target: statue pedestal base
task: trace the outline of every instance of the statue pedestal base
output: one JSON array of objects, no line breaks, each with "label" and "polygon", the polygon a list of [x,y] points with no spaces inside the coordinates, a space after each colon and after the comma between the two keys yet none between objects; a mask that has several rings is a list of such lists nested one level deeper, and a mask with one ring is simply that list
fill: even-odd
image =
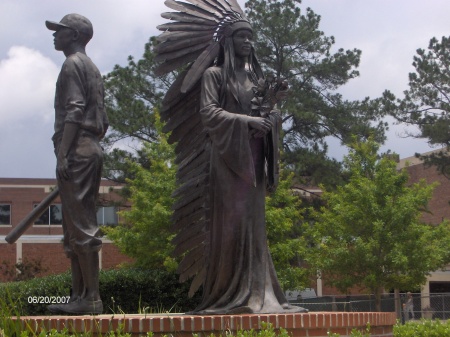
[{"label": "statue pedestal base", "polygon": [[370,324],[371,337],[393,337],[393,326],[396,322],[396,313],[360,312],[312,312],[310,313],[284,314],[257,314],[200,316],[177,314],[154,314],[142,315],[124,314],[89,316],[36,316],[20,317],[21,325],[40,331],[43,327],[47,330],[54,329],[61,330],[65,328],[72,332],[81,333],[87,331],[92,332],[92,336],[104,336],[107,332],[121,330],[134,337],[145,336],[147,332],[152,331],[155,337],[166,335],[175,335],[179,337],[191,337],[194,333],[201,337],[208,336],[212,333],[217,336],[227,331],[233,333],[239,330],[258,330],[263,329],[266,323],[271,323],[274,329],[285,328],[290,336],[297,337],[311,336],[322,337],[328,337],[327,332],[339,333],[341,337],[349,336],[353,329],[365,331],[367,324]]}]

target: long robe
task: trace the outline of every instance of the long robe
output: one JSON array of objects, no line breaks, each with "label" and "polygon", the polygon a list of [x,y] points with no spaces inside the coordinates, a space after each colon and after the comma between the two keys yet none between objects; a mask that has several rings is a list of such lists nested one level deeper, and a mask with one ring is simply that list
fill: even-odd
[{"label": "long robe", "polygon": [[212,67],[205,71],[202,80],[202,89],[200,106],[202,121],[211,139],[210,194],[210,250],[208,257],[206,281],[203,286],[203,296],[201,304],[194,311],[203,314],[252,313],[272,313],[283,312],[288,304],[279,284],[268,248],[265,224],[266,166],[268,137],[254,138],[248,124],[248,116],[251,112],[252,86],[250,79],[237,86],[237,98],[228,90],[220,97],[222,82],[222,68]]}]

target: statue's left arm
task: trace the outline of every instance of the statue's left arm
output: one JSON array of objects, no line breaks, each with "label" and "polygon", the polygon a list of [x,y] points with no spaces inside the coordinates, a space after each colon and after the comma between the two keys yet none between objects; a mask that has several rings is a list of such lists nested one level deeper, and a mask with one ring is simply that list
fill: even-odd
[{"label": "statue's left arm", "polygon": [[86,102],[83,73],[73,58],[69,57],[64,64],[62,69],[61,84],[62,87],[60,99],[66,113],[62,138],[57,150],[57,173],[59,177],[66,180],[69,179],[69,164],[68,157],[72,147],[76,140],[80,126],[83,120]]},{"label": "statue's left arm", "polygon": [[272,110],[268,116],[272,123],[272,128],[266,138],[267,142],[266,154],[267,162],[267,190],[270,192],[274,192],[278,186],[279,178],[279,147],[281,126],[282,122],[281,118],[281,114],[279,110]]}]

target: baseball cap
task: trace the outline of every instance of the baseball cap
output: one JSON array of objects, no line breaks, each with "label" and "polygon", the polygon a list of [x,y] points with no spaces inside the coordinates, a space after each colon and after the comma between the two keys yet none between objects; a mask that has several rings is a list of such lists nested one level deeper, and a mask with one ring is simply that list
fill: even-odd
[{"label": "baseball cap", "polygon": [[68,14],[63,17],[60,22],[50,21],[45,21],[46,27],[50,30],[56,31],[62,27],[73,29],[88,36],[90,40],[93,35],[93,28],[92,24],[89,19],[81,15],[73,13],[74,14]]}]

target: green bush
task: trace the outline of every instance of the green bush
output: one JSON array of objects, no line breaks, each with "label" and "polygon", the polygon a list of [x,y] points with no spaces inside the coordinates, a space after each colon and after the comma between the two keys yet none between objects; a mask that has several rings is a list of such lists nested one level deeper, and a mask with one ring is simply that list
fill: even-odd
[{"label": "green bush", "polygon": [[[393,335],[395,337],[450,337],[450,321],[444,322],[444,323],[438,320],[423,320],[419,321],[412,321],[405,324],[398,323],[394,326]],[[369,324],[364,331],[352,330],[351,335],[353,337],[367,337],[371,336]],[[339,337],[340,335],[336,333],[329,332],[328,337]]]},{"label": "green bush", "polygon": [[178,276],[174,273],[161,270],[120,269],[102,273],[100,279],[100,292],[103,300],[105,311],[112,313],[123,312],[127,313],[150,312],[183,312],[193,310],[197,305],[199,301],[199,297],[188,298],[188,294],[189,282],[181,284],[178,281]]},{"label": "green bush", "polygon": [[450,336],[450,321],[444,322],[437,320],[422,320],[418,322],[408,322],[403,325],[399,323],[394,326],[394,337],[439,337]]},{"label": "green bush", "polygon": [[[120,269],[118,270],[100,271],[100,291],[104,306],[104,313],[140,313],[163,312],[167,311],[174,312],[183,312],[193,310],[199,301],[198,296],[191,299],[187,297],[189,282],[184,284],[178,283],[177,275],[163,270]],[[16,312],[22,316],[27,315],[34,315],[49,314],[47,308],[48,304],[42,303],[30,303],[34,297],[68,296],[70,290],[71,278],[70,273],[65,273],[25,281],[0,284],[0,301],[8,304],[10,312]]]},{"label": "green bush", "polygon": [[[412,321],[405,324],[397,323],[394,327],[393,336],[396,337],[446,337],[450,336],[450,321],[444,322],[444,323],[438,320],[422,320],[420,321]],[[353,330],[351,334],[352,337],[363,337],[370,336],[370,327],[368,326],[364,332],[362,331]],[[332,337],[338,337],[341,335],[334,333],[330,333],[329,336]]]},{"label": "green bush", "polygon": [[4,306],[8,306],[9,312],[21,315],[33,315],[48,314],[47,307],[48,304],[42,303],[33,303],[32,298],[58,296],[67,296],[70,291],[71,278],[69,273],[56,275],[23,281],[0,284],[0,301]]}]

